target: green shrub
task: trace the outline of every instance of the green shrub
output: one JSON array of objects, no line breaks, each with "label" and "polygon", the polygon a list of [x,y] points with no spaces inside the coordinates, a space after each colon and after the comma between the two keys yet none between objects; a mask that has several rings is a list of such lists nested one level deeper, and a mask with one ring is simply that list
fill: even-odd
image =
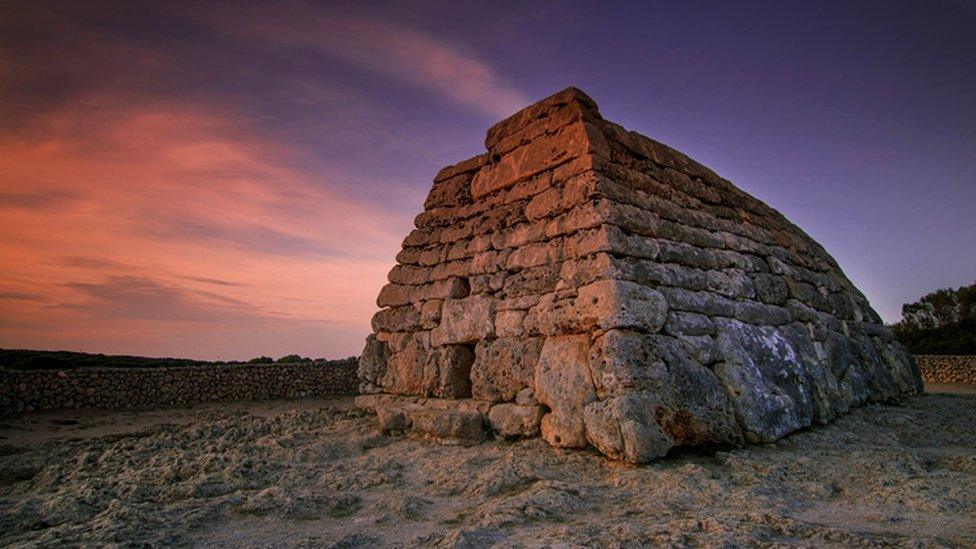
[{"label": "green shrub", "polygon": [[903,320],[891,326],[896,335],[909,351],[915,354],[976,354],[976,282],[974,284],[956,289],[941,289],[924,296],[916,302],[903,305],[902,312]]}]

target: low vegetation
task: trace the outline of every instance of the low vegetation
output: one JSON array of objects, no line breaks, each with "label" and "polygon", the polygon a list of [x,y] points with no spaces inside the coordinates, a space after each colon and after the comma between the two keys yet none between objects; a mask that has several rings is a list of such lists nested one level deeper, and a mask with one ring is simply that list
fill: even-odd
[{"label": "low vegetation", "polygon": [[913,354],[956,355],[976,354],[976,281],[973,284],[955,289],[941,289],[926,295],[917,301],[903,305],[902,310],[903,320],[891,326],[899,339]]},{"label": "low vegetation", "polygon": [[[83,352],[0,349],[0,366],[16,370],[55,369],[97,368],[155,368],[202,365],[239,364],[244,361],[209,361],[175,358],[159,358],[119,355],[92,354]],[[252,364],[267,363],[301,363],[325,361],[327,359],[312,359],[293,354],[279,358],[276,362],[272,357],[262,356],[245,361]]]}]

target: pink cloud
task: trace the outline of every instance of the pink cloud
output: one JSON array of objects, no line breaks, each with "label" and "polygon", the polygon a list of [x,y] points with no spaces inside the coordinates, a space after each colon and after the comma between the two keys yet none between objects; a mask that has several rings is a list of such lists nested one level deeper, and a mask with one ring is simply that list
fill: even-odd
[{"label": "pink cloud", "polygon": [[[180,353],[173,341],[194,342],[181,353],[203,357],[244,358],[282,348],[282,341],[300,343],[306,354],[343,356],[358,353],[375,307],[373,303],[410,218],[343,195],[330,182],[330,174],[293,168],[294,152],[254,134],[243,121],[216,105],[177,105],[158,100],[131,105],[92,96],[82,108],[70,104],[35,119],[40,132],[0,138],[0,253],[0,294],[23,297],[0,301],[0,345],[63,347],[122,352]],[[242,333],[250,337],[233,357],[227,341],[239,341]],[[198,336],[201,330],[215,335],[211,341]],[[314,328],[322,330],[321,337],[308,337]]]},{"label": "pink cloud", "polygon": [[[416,159],[430,153],[429,144],[374,116],[378,107],[396,111],[396,106],[366,104],[355,87],[291,68],[267,86],[261,64],[288,61],[296,50],[322,57],[323,66],[351,66],[493,117],[507,116],[528,101],[490,65],[466,47],[405,24],[294,4],[206,7],[185,14],[158,7],[159,20],[214,35],[214,53],[181,38],[134,39],[129,32],[106,32],[105,19],[84,8],[26,10],[9,27],[29,29],[42,48],[26,43],[0,56],[0,72],[10,72],[12,85],[0,91],[11,108],[0,113],[0,345],[230,358],[279,353],[343,356],[360,352],[379,290],[413,217],[408,204],[419,206],[423,189],[397,172],[400,162],[370,166],[376,157],[398,154]],[[280,126],[290,107],[322,118],[313,124]],[[378,152],[351,160],[339,158],[343,152],[368,147]],[[338,145],[341,151],[323,155],[316,147]]]}]

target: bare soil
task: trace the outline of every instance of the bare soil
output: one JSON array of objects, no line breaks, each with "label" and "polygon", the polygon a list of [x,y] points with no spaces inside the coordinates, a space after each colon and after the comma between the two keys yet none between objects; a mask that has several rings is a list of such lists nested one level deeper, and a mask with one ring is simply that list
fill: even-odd
[{"label": "bare soil", "polygon": [[976,538],[976,391],[967,387],[933,386],[934,392],[893,404],[862,407],[832,424],[796,433],[772,445],[680,452],[646,466],[628,466],[609,461],[592,451],[556,451],[540,441],[491,441],[469,448],[376,434],[372,417],[352,408],[352,399],[309,399],[297,401],[210,405],[166,411],[38,413],[0,420],[0,545],[125,544],[224,546],[596,546],[663,545],[974,546]]}]

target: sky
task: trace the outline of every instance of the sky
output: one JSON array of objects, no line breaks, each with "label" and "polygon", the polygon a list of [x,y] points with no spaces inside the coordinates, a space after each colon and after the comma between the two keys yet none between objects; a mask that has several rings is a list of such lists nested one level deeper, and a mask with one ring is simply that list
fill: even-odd
[{"label": "sky", "polygon": [[936,289],[973,283],[976,275],[976,4],[965,0],[916,2],[466,2],[420,3],[234,2],[61,2],[0,0],[0,346],[229,360],[290,354],[334,358],[360,353],[378,293],[438,169],[482,152],[486,128],[521,108],[572,84],[596,99],[605,117],[687,153],[779,211],[825,246],[888,323],[899,320],[901,305]]}]

